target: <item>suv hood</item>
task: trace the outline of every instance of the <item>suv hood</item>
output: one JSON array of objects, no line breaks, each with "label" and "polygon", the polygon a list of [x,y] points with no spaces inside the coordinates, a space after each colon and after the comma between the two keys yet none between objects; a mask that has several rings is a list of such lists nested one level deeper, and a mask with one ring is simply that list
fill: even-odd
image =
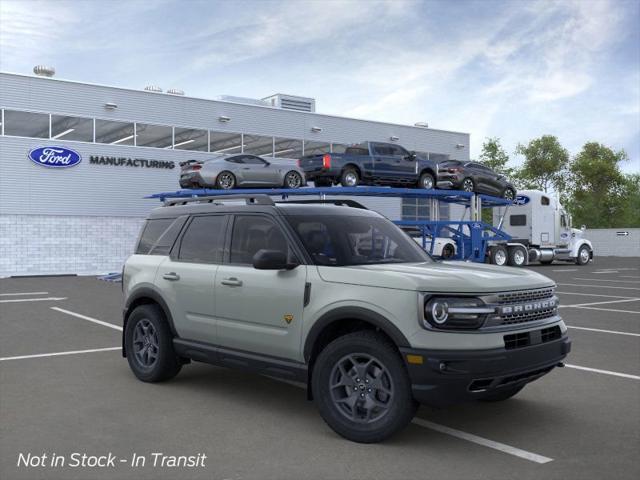
[{"label": "suv hood", "polygon": [[318,266],[319,274],[324,281],[330,282],[405,290],[454,293],[486,293],[515,290],[539,288],[553,286],[554,282],[550,279],[533,271],[522,268],[490,265],[456,261],[446,262],[366,265],[339,268],[323,266]]}]

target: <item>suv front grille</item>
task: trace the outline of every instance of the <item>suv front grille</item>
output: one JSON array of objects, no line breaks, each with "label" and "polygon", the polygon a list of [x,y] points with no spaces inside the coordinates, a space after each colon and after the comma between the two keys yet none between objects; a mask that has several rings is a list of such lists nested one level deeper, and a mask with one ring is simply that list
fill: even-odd
[{"label": "suv front grille", "polygon": [[[489,318],[486,326],[512,325],[542,320],[555,316],[557,312],[557,297],[555,297],[555,287],[538,289],[497,293],[493,297],[486,299],[491,303],[498,306],[497,309],[498,314]],[[550,306],[548,302],[554,302]],[[547,306],[543,305],[547,302]]]},{"label": "suv front grille", "polygon": [[501,305],[519,303],[549,298],[553,297],[555,289],[553,288],[545,288],[541,289],[519,291],[507,292],[497,294],[498,299],[497,303]]}]

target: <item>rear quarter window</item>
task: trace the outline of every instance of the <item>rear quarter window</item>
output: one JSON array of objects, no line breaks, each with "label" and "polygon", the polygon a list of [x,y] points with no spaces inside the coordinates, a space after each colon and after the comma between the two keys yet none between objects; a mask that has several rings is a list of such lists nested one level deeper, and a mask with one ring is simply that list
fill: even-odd
[{"label": "rear quarter window", "polygon": [[177,217],[179,218],[161,219],[152,219],[147,221],[144,227],[135,252],[136,254],[153,255],[167,255],[176,239],[187,217]]}]

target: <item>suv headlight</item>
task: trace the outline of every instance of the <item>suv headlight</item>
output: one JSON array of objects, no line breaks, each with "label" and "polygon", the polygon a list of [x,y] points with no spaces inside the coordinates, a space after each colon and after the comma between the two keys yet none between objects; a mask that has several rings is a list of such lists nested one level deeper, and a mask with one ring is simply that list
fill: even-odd
[{"label": "suv headlight", "polygon": [[487,306],[483,301],[478,298],[470,297],[432,297],[426,299],[424,306],[424,312],[423,327],[430,329],[434,328],[441,329],[477,329],[483,324],[488,314],[495,312],[495,308]]}]

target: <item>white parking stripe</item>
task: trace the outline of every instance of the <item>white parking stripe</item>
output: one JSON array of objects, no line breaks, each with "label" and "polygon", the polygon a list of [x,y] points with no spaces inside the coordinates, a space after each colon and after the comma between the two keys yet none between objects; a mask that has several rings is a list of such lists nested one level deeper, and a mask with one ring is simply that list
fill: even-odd
[{"label": "white parking stripe", "polygon": [[610,309],[597,307],[585,306],[579,306],[573,308],[581,309],[585,309],[601,311],[620,313],[631,314],[640,314],[640,311],[635,311],[616,309]]},{"label": "white parking stripe", "polygon": [[48,292],[21,292],[17,293],[0,293],[0,296],[16,296],[35,295],[47,295],[50,293]]},{"label": "white parking stripe", "polygon": [[577,271],[580,269],[554,269],[553,272],[568,272]]},{"label": "white parking stripe", "polygon": [[640,333],[636,333],[624,332],[610,330],[598,329],[594,328],[580,327],[567,325],[568,328],[588,331],[604,333],[623,335],[640,337]]},{"label": "white parking stripe", "polygon": [[497,442],[465,432],[432,422],[419,418],[414,418],[411,423],[442,433],[490,448],[540,464],[544,464],[553,461],[553,459],[501,443]]},{"label": "white parking stripe", "polygon": [[50,353],[29,355],[16,356],[10,357],[0,357],[0,361],[5,361],[26,359],[59,356],[79,354],[109,351],[121,350],[123,347],[108,347],[110,348],[105,348],[82,350],[70,351]]},{"label": "white parking stripe", "polygon": [[633,278],[640,279],[640,276],[634,275],[621,275],[620,278]]},{"label": "white parking stripe", "polygon": [[124,329],[117,325],[106,322],[90,317],[70,311],[61,308],[55,307],[49,307],[53,310],[73,316],[91,322],[117,330],[121,331]]},{"label": "white parking stripe", "polygon": [[66,297],[47,297],[45,298],[31,298],[25,299],[27,298],[15,299],[6,299],[0,300],[0,303],[13,303],[26,302],[49,301],[58,301],[65,300],[68,298]]},{"label": "white parking stripe", "polygon": [[[633,281],[623,280],[625,281],[618,280],[606,279],[602,278],[598,278],[598,281],[610,282],[619,283],[636,284],[637,286],[638,282],[637,281]],[[573,277],[573,279],[578,280],[594,280],[590,278],[575,277]]]},{"label": "white parking stripe", "polygon": [[565,364],[565,367],[580,370],[598,373],[625,378],[633,379],[636,380],[640,380],[640,376],[623,373],[605,370],[597,369],[569,364]]},{"label": "white parking stripe", "polygon": [[631,298],[627,299],[621,299],[595,302],[579,304],[567,305],[559,305],[560,308],[564,308],[579,307],[596,305],[616,303],[618,303],[640,301],[640,298]]},{"label": "white parking stripe", "polygon": [[[612,289],[635,290],[640,290],[640,288],[632,287],[626,287],[606,285],[599,285],[585,284],[563,283],[557,283],[557,285],[566,286],[588,287],[601,288]],[[593,279],[588,279],[591,280]]]},{"label": "white parking stripe", "polygon": [[614,295],[597,294],[591,293],[568,292],[564,292],[556,291],[557,294],[572,295],[580,296],[599,297],[613,298],[628,299],[637,298],[635,297],[620,296]]}]

